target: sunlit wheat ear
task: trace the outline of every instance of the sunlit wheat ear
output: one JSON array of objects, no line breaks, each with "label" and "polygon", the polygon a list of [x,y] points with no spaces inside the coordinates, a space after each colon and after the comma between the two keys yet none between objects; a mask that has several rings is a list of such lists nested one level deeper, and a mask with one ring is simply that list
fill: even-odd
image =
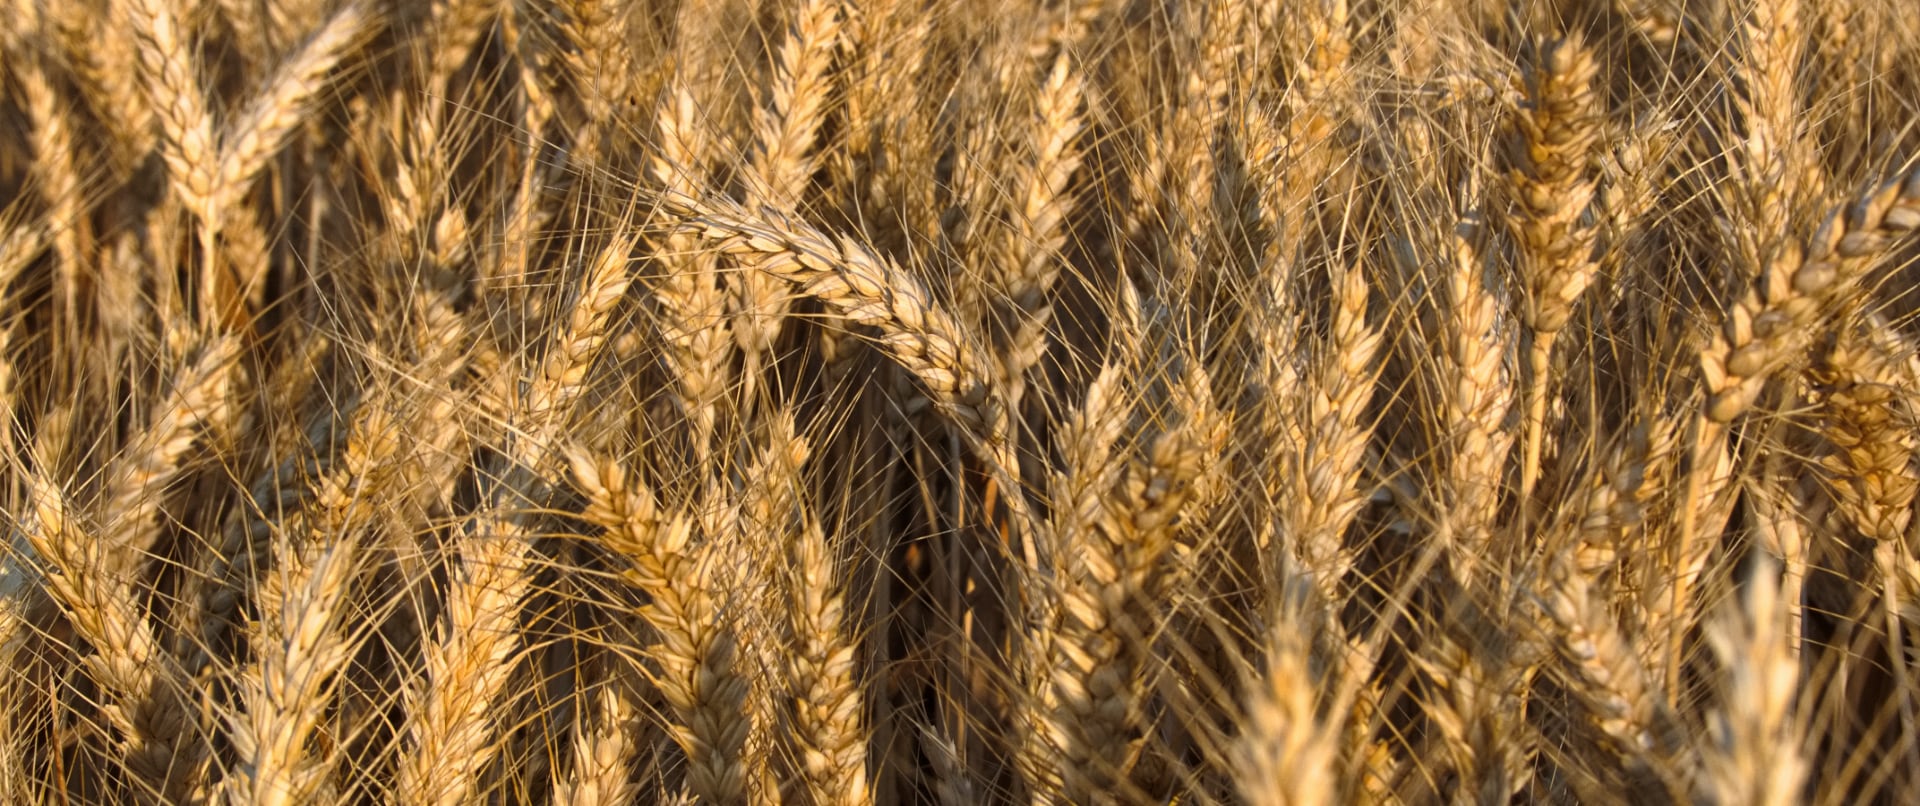
[{"label": "sunlit wheat ear", "polygon": [[1068,185],[1083,159],[1076,140],[1082,129],[1082,78],[1067,55],[1056,58],[1035,98],[1034,119],[1028,123],[1025,151],[1012,176],[1006,227],[989,243],[980,247],[990,255],[989,275],[981,280],[999,304],[992,306],[1007,321],[997,324],[1003,343],[998,355],[1011,409],[1019,410],[1027,373],[1039,364],[1047,348],[1047,331],[1053,311],[1053,288],[1061,273],[1070,217],[1074,208]]},{"label": "sunlit wheat ear", "polygon": [[574,47],[561,53],[561,61],[582,98],[586,118],[581,136],[581,147],[590,155],[598,154],[610,139],[622,144],[631,133],[619,129],[626,120],[623,107],[634,90],[636,64],[624,38],[635,7],[621,0],[574,0],[564,4],[566,18],[561,31]]},{"label": "sunlit wheat ear", "polygon": [[59,616],[71,624],[73,634],[92,649],[80,658],[81,671],[106,697],[96,716],[110,733],[116,763],[135,779],[135,791],[142,802],[169,802],[192,788],[204,750],[204,741],[185,706],[185,682],[159,643],[143,611],[131,574],[106,561],[112,549],[77,520],[58,486],[38,473],[28,477],[31,520],[22,537],[44,570],[39,576]]},{"label": "sunlit wheat ear", "polygon": [[849,322],[872,326],[881,331],[880,347],[923,385],[936,408],[956,423],[995,476],[1017,530],[1035,521],[1020,492],[1025,487],[1018,480],[1020,463],[1014,455],[1009,411],[993,365],[982,353],[976,335],[962,329],[954,317],[930,294],[925,285],[850,236],[833,237],[772,211],[762,210],[757,217],[725,201],[670,193],[662,200],[674,214],[685,216],[680,228],[703,235],[717,251],[752,261],[752,268],[783,279]]},{"label": "sunlit wheat ear", "polygon": [[1234,750],[1236,785],[1247,802],[1264,806],[1309,806],[1339,802],[1341,795],[1339,763],[1341,726],[1330,716],[1323,716],[1319,692],[1328,690],[1328,682],[1314,666],[1310,625],[1322,619],[1311,612],[1320,606],[1308,598],[1310,583],[1295,579],[1293,596],[1277,609],[1264,652],[1260,683],[1250,687],[1243,731]]},{"label": "sunlit wheat ear", "polygon": [[1165,418],[1160,431],[1138,447],[1136,457],[1115,457],[1098,442],[1117,438],[1122,425],[1117,389],[1095,388],[1100,397],[1087,400],[1086,423],[1069,429],[1072,438],[1094,440],[1084,446],[1069,444],[1062,448],[1083,454],[1093,464],[1069,469],[1057,484],[1080,491],[1051,531],[1054,564],[1051,577],[1036,579],[1049,600],[1039,609],[1044,623],[1029,639],[1041,664],[1029,707],[1045,765],[1029,771],[1029,785],[1046,797],[1084,803],[1107,791],[1135,796],[1134,769],[1143,747],[1141,713],[1159,667],[1153,659],[1152,638],[1166,618],[1165,593],[1178,578],[1171,559],[1180,518],[1194,498],[1211,451],[1219,449],[1204,373],[1196,372],[1175,382],[1164,411],[1144,415]]},{"label": "sunlit wheat ear", "polygon": [[176,371],[169,394],[154,409],[150,422],[110,465],[106,495],[101,505],[104,538],[117,548],[108,559],[110,572],[132,574],[157,538],[158,524],[154,522],[164,499],[163,491],[181,471],[184,458],[204,432],[224,429],[233,415],[235,388],[243,373],[238,363],[239,341],[229,337],[212,337]]},{"label": "sunlit wheat ear", "polygon": [[1817,166],[1811,164],[1804,139],[1797,88],[1805,41],[1800,37],[1799,0],[1756,0],[1745,17],[1735,100],[1747,134],[1734,150],[1731,166],[1736,173],[1725,183],[1734,219],[1735,296],[1723,327],[1724,340],[1703,356],[1711,395],[1706,414],[1717,422],[1731,421],[1752,405],[1769,375],[1793,350],[1788,341],[1815,316],[1819,295],[1833,291],[1835,274],[1808,267],[1800,230],[1807,200],[1818,198],[1818,189],[1811,186]]},{"label": "sunlit wheat ear", "polygon": [[87,230],[81,218],[85,200],[82,196],[81,175],[76,161],[80,155],[72,138],[71,116],[49,82],[46,66],[33,59],[17,75],[26,99],[26,116],[30,119],[34,153],[37,158],[33,165],[37,187],[48,209],[47,218],[59,226],[55,231],[54,250],[57,258],[55,292],[61,312],[71,327],[78,308],[78,285],[84,246],[80,236]]},{"label": "sunlit wheat ear", "polygon": [[589,671],[597,680],[577,697],[581,704],[576,715],[569,750],[570,766],[554,783],[555,802],[591,806],[632,803],[640,788],[633,779],[636,764],[651,737],[638,693],[632,688],[635,678],[625,659],[606,652]]},{"label": "sunlit wheat ear", "polygon": [[1793,716],[1794,692],[1799,688],[1799,673],[1786,642],[1785,609],[1778,597],[1777,565],[1771,562],[1756,563],[1746,590],[1708,625],[1707,637],[1720,668],[1720,704],[1709,717],[1709,731],[1701,749],[1708,791],[1721,802],[1784,804],[1799,802],[1808,767],[1800,728]]},{"label": "sunlit wheat ear", "polygon": [[192,33],[168,0],[139,0],[124,7],[137,50],[148,105],[156,111],[162,135],[162,149],[171,183],[184,207],[204,222],[213,220],[219,162],[213,117],[199,78]]},{"label": "sunlit wheat ear", "polygon": [[1542,45],[1538,64],[1528,75],[1528,108],[1515,118],[1520,136],[1515,142],[1509,190],[1518,208],[1512,225],[1520,250],[1520,272],[1525,285],[1519,319],[1531,330],[1526,393],[1526,416],[1519,496],[1523,508],[1530,506],[1543,455],[1553,344],[1572,316],[1574,304],[1592,281],[1597,266],[1593,256],[1595,230],[1585,216],[1595,189],[1587,169],[1598,132],[1599,101],[1592,87],[1598,69],[1590,52],[1575,38]]},{"label": "sunlit wheat ear", "polygon": [[639,613],[659,639],[647,652],[657,669],[651,679],[672,710],[666,730],[687,758],[686,785],[707,803],[744,803],[749,775],[741,764],[750,724],[745,709],[749,682],[740,675],[738,635],[723,615],[713,554],[693,543],[698,525],[685,514],[661,512],[651,490],[633,480],[619,464],[576,451],[569,456],[574,482],[589,502],[581,517],[605,531],[599,540],[623,562],[620,578],[649,596],[650,602]]},{"label": "sunlit wheat ear", "polygon": [[785,705],[777,716],[782,746],[777,752],[789,769],[783,771],[782,797],[821,805],[863,803],[869,799],[864,699],[856,683],[857,645],[849,634],[838,562],[807,497],[805,467],[812,451],[808,441],[795,435],[791,416],[782,412],[769,421],[764,445],[748,476],[754,482],[745,503],[747,520],[765,533],[759,544],[779,548],[786,561],[784,569],[770,572],[770,582],[784,589],[785,624],[769,632],[785,636],[790,651],[774,654],[770,662],[781,670],[783,687],[776,699]]},{"label": "sunlit wheat ear", "polygon": [[1701,353],[1703,377],[1711,393],[1705,415],[1717,422],[1729,422],[1749,409],[1772,374],[1795,360],[1808,342],[1807,329],[1828,306],[1857,293],[1857,281],[1888,246],[1920,227],[1920,170],[1878,184],[1848,204],[1835,205],[1805,242],[1788,241],[1781,244],[1775,261],[1755,285],[1744,290],[1728,311],[1722,334]]},{"label": "sunlit wheat ear", "polygon": [[[687,418],[695,458],[705,463],[714,449],[713,434],[723,420],[735,343],[731,333],[733,322],[727,311],[719,256],[704,248],[695,234],[674,232],[658,240],[654,255],[659,271],[653,285],[654,298],[659,307],[663,360],[676,377],[675,389],[682,414]],[[693,194],[705,181],[699,172],[709,156],[710,142],[692,96],[677,84],[666,89],[656,114],[660,146],[649,167],[653,180],[674,191]]]},{"label": "sunlit wheat ear", "polygon": [[1818,460],[1840,514],[1866,537],[1880,541],[1904,541],[1911,518],[1911,506],[1920,484],[1913,467],[1915,449],[1914,414],[1910,410],[1909,381],[1892,366],[1898,355],[1890,355],[1872,336],[1851,326],[1842,329],[1814,367],[1811,377],[1819,386],[1824,435],[1831,448]]},{"label": "sunlit wheat ear", "polygon": [[1291,471],[1287,481],[1299,499],[1281,504],[1281,526],[1299,563],[1323,599],[1322,606],[1336,608],[1344,599],[1344,581],[1353,564],[1353,548],[1347,544],[1347,531],[1366,498],[1361,486],[1363,460],[1372,429],[1366,419],[1379,368],[1375,362],[1384,341],[1377,327],[1368,321],[1369,286],[1360,267],[1348,267],[1334,273],[1335,307],[1330,337],[1317,345],[1309,376],[1298,384],[1296,411],[1302,448],[1281,461]]},{"label": "sunlit wheat ear", "polygon": [[116,174],[128,172],[149,153],[154,143],[154,109],[143,95],[133,32],[120,27],[112,17],[95,17],[84,4],[62,4],[48,7],[44,22],[58,44],[60,53],[78,81],[86,101],[111,136],[108,146]]},{"label": "sunlit wheat ear", "polygon": [[481,470],[482,509],[463,528],[470,538],[451,569],[445,611],[432,644],[426,648],[424,676],[415,692],[417,713],[412,733],[416,748],[402,767],[402,791],[415,803],[457,803],[473,797],[490,754],[499,747],[491,738],[493,717],[489,706],[504,695],[519,646],[519,600],[528,594],[534,572],[530,526],[522,513],[542,474],[557,470],[561,459],[555,441],[606,338],[605,330],[613,308],[627,290],[634,240],[623,231],[588,257],[581,279],[561,317],[562,324],[541,357],[532,362],[532,377],[518,385],[504,412],[516,429],[505,437],[501,452],[506,461]]},{"label": "sunlit wheat ear", "polygon": [[368,31],[375,23],[373,12],[360,4],[347,4],[333,14],[301,47],[278,66],[271,80],[222,128],[219,183],[214,193],[218,207],[237,205],[248,184],[296,127],[304,123],[330,72],[350,55],[353,48],[368,37]]},{"label": "sunlit wheat ear", "polygon": [[1483,256],[1461,234],[1444,238],[1436,259],[1447,290],[1436,382],[1441,395],[1436,423],[1445,470],[1436,491],[1446,503],[1439,524],[1441,540],[1452,550],[1447,558],[1459,580],[1469,581],[1498,561],[1493,534],[1512,434],[1506,423],[1513,400],[1507,340],[1499,321],[1500,307],[1488,283]]}]

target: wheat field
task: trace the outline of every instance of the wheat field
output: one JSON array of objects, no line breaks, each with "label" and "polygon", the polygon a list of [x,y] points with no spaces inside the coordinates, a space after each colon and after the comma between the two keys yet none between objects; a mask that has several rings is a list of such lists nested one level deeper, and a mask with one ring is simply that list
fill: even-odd
[{"label": "wheat field", "polygon": [[9,0],[0,13],[0,801],[10,804],[1123,804],[1894,803],[1920,792],[1920,298],[1920,15],[1887,0]]}]

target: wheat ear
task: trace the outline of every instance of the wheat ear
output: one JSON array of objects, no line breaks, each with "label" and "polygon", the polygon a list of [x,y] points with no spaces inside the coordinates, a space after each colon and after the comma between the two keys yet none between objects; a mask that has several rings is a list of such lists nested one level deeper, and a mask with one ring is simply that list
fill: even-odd
[{"label": "wheat ear", "polygon": [[588,502],[582,518],[603,529],[600,543],[625,561],[621,577],[651,599],[639,612],[660,639],[648,652],[660,669],[652,680],[674,712],[667,731],[687,757],[686,784],[704,803],[744,804],[747,794],[747,776],[742,761],[751,724],[745,711],[749,682],[737,671],[737,635],[725,622],[711,556],[691,544],[697,526],[685,514],[662,515],[650,489],[630,479],[620,465],[576,451],[568,455],[576,484]]},{"label": "wheat ear", "polygon": [[23,536],[39,561],[48,564],[39,576],[63,615],[93,650],[80,661],[87,676],[108,693],[99,713],[114,730],[125,768],[137,778],[137,794],[144,802],[167,803],[184,795],[200,772],[198,739],[184,701],[185,687],[150,627],[130,575],[107,573],[113,552],[99,537],[87,534],[68,506],[63,492],[40,472],[28,472],[33,521]]},{"label": "wheat ear", "polygon": [[125,6],[138,51],[149,105],[155,110],[161,126],[168,175],[184,206],[203,222],[214,222],[218,167],[218,152],[209,105],[199,80],[193,46],[172,2],[165,0],[133,0]]},{"label": "wheat ear", "polygon": [[77,328],[79,277],[89,256],[81,238],[88,228],[83,217],[85,209],[81,175],[74,161],[79,156],[71,127],[70,115],[55,92],[41,59],[27,58],[16,74],[24,95],[27,115],[32,124],[31,135],[35,159],[33,166],[37,187],[46,203],[46,218],[55,224],[53,244],[56,260],[54,286],[58,308],[68,328]]},{"label": "wheat ear", "polygon": [[1046,348],[1046,332],[1053,310],[1051,292],[1063,266],[1060,251],[1067,241],[1067,219],[1073,208],[1067,185],[1083,160],[1074,142],[1083,125],[1079,108],[1082,101],[1082,81],[1066,52],[1056,58],[1036,99],[1035,119],[1028,128],[1027,152],[1011,179],[1012,199],[1008,229],[994,247],[991,281],[997,296],[1006,300],[1006,349],[998,353],[1011,409],[1018,412],[1027,373],[1040,362]]},{"label": "wheat ear", "polygon": [[[326,85],[328,75],[370,36],[378,18],[359,3],[349,3],[337,10],[305,44],[278,67],[273,78],[220,129],[217,173],[211,190],[214,210],[231,210],[243,207],[243,198],[253,179],[293,132],[309,118],[316,97]],[[252,300],[261,290],[267,260],[237,261],[246,275],[240,278],[241,294]],[[264,248],[249,250],[264,255]]]},{"label": "wheat ear", "polygon": [[1785,612],[1778,597],[1777,567],[1769,561],[1758,563],[1743,595],[1707,627],[1707,640],[1721,665],[1721,705],[1710,715],[1708,738],[1701,750],[1709,797],[1718,802],[1785,806],[1800,802],[1809,766],[1793,710],[1801,675],[1786,641]]},{"label": "wheat ear", "polygon": [[115,24],[110,15],[105,18],[92,14],[83,4],[48,5],[48,23],[65,59],[101,122],[112,135],[112,156],[116,173],[123,176],[149,154],[154,144],[154,110],[142,92],[139,60],[132,33]]},{"label": "wheat ear", "polygon": [[1810,373],[1820,389],[1818,414],[1824,427],[1819,430],[1832,448],[1818,462],[1842,516],[1864,535],[1877,541],[1904,541],[1912,517],[1911,508],[1920,484],[1912,465],[1917,441],[1911,430],[1914,416],[1907,408],[1906,388],[1889,355],[1856,327],[1844,327]]},{"label": "wheat ear", "polygon": [[1440,394],[1440,428],[1446,471],[1442,483],[1446,510],[1439,520],[1440,542],[1449,548],[1448,562],[1463,585],[1473,579],[1481,564],[1501,559],[1489,553],[1504,475],[1503,470],[1512,437],[1505,423],[1513,400],[1506,363],[1507,344],[1497,327],[1500,308],[1488,284],[1480,254],[1460,234],[1452,234],[1443,248],[1441,267],[1447,290],[1443,339],[1437,368]]},{"label": "wheat ear", "polygon": [[[262,615],[251,637],[257,658],[253,674],[241,686],[247,707],[231,733],[242,762],[226,782],[229,802],[287,806],[313,800],[334,761],[328,751],[311,752],[307,744],[324,716],[338,674],[358,645],[344,630],[341,613],[349,600],[350,586],[362,568],[362,547],[378,514],[383,482],[389,482],[404,436],[414,434],[412,418],[398,418],[385,409],[386,400],[363,400],[355,409],[345,450],[323,476],[314,482],[309,504],[288,525],[296,533],[280,543],[279,557],[261,584]],[[430,402],[415,418],[445,415]]]},{"label": "wheat ear", "polygon": [[1332,676],[1314,667],[1310,624],[1328,622],[1331,618],[1310,612],[1326,605],[1310,599],[1312,583],[1295,579],[1292,592],[1281,590],[1282,606],[1274,609],[1274,621],[1267,629],[1264,663],[1258,684],[1250,686],[1245,721],[1235,751],[1235,782],[1243,798],[1255,806],[1324,806],[1340,802],[1340,777],[1341,725],[1333,722],[1338,716],[1323,715],[1319,691],[1325,691]]},{"label": "wheat ear", "polygon": [[1290,471],[1290,483],[1301,499],[1281,506],[1284,532],[1326,607],[1337,608],[1345,598],[1340,589],[1352,564],[1352,551],[1345,545],[1347,529],[1367,497],[1360,485],[1362,463],[1371,432],[1366,422],[1368,404],[1375,392],[1376,358],[1384,341],[1378,329],[1367,321],[1369,288],[1364,275],[1356,266],[1336,270],[1334,278],[1335,306],[1330,336],[1318,346],[1307,382],[1295,385],[1300,401],[1295,404],[1302,446],[1282,462]]},{"label": "wheat ear", "polygon": [[794,435],[791,415],[781,414],[768,423],[767,446],[752,474],[757,503],[749,514],[780,540],[792,571],[784,575],[788,599],[786,632],[793,650],[780,660],[788,699],[786,718],[790,757],[806,801],[820,806],[866,803],[870,798],[866,775],[867,756],[863,698],[855,680],[856,647],[844,623],[844,595],[837,582],[836,563],[822,527],[798,497],[804,492],[801,470],[812,452],[807,441]]},{"label": "wheat ear", "polygon": [[1013,514],[1014,527],[1034,522],[1022,496],[1007,407],[995,381],[994,368],[971,337],[944,308],[936,304],[923,284],[851,237],[834,238],[769,209],[755,217],[730,202],[666,192],[661,201],[683,220],[682,227],[705,235],[719,252],[752,259],[756,269],[784,279],[850,322],[878,327],[883,348],[928,390],[936,408],[960,425],[987,464]]},{"label": "wheat ear", "polygon": [[626,14],[633,6],[622,0],[570,0],[565,6],[567,12],[563,31],[575,48],[563,54],[562,58],[584,102],[587,124],[581,133],[582,149],[589,155],[596,154],[611,131],[622,104],[626,102],[632,89],[632,59],[625,40],[628,23]]},{"label": "wheat ear", "polygon": [[[675,376],[675,392],[683,416],[690,425],[694,457],[704,464],[711,458],[715,430],[720,420],[734,346],[716,256],[703,249],[696,234],[675,232],[663,237],[654,251],[660,271],[652,290],[660,311],[660,332],[665,345],[664,362]],[[665,92],[656,115],[660,146],[650,167],[654,180],[677,192],[692,193],[700,186],[699,166],[704,165],[712,147],[692,95],[676,84]]]},{"label": "wheat ear", "polygon": [[[792,211],[818,160],[813,144],[825,114],[828,98],[827,74],[837,47],[843,14],[841,0],[805,0],[793,9],[793,21],[775,56],[767,89],[768,105],[756,113],[753,129],[754,148],[747,172],[750,197],[759,204]],[[781,330],[789,304],[776,277],[757,272],[741,274],[736,292],[737,313],[732,331],[742,353],[753,361],[769,350]]]},{"label": "wheat ear", "polygon": [[241,374],[238,364],[239,340],[225,336],[213,336],[175,374],[169,394],[155,407],[148,425],[136,433],[107,469],[107,487],[101,506],[102,538],[117,550],[106,559],[111,572],[133,574],[158,537],[157,519],[167,486],[182,472],[182,460],[204,431],[217,431],[227,426],[234,407],[234,387]]},{"label": "wheat ear", "polygon": [[1551,381],[1549,376],[1554,341],[1571,317],[1574,304],[1592,280],[1597,265],[1593,258],[1595,230],[1583,220],[1595,190],[1587,168],[1597,135],[1598,102],[1591,86],[1598,69],[1591,54],[1576,37],[1542,45],[1538,65],[1527,75],[1528,108],[1516,117],[1519,136],[1509,186],[1519,209],[1513,225],[1520,248],[1521,275],[1526,287],[1520,318],[1531,331],[1526,397],[1526,418],[1519,495],[1522,514],[1528,511],[1539,474]]},{"label": "wheat ear", "polygon": [[470,801],[491,751],[489,707],[499,699],[510,677],[512,657],[518,648],[516,606],[531,582],[531,536],[515,511],[507,511],[514,488],[527,483],[534,473],[558,460],[552,441],[573,401],[583,392],[587,373],[606,337],[605,330],[613,308],[625,293],[634,239],[624,232],[595,254],[557,340],[547,350],[527,388],[508,403],[519,427],[503,450],[509,465],[495,477],[482,479],[487,509],[470,528],[474,537],[454,567],[440,631],[426,649],[425,675],[415,695],[414,751],[403,757],[400,790],[411,803],[451,804]]},{"label": "wheat ear", "polygon": [[[1195,368],[1173,389],[1168,424],[1125,469],[1108,464],[1099,445],[1090,445],[1087,456],[1101,461],[1087,469],[1088,477],[1065,482],[1096,508],[1069,513],[1052,534],[1056,573],[1050,584],[1050,624],[1038,637],[1050,667],[1038,717],[1053,754],[1051,768],[1032,780],[1037,796],[1075,803],[1093,802],[1132,790],[1131,768],[1140,750],[1143,693],[1152,689],[1151,644],[1167,609],[1163,596],[1175,577],[1168,557],[1181,514],[1195,498],[1209,451],[1218,448],[1204,374]],[[1110,418],[1068,432],[1098,439],[1112,434],[1117,421]],[[1091,401],[1096,417],[1111,414],[1106,401]]]}]

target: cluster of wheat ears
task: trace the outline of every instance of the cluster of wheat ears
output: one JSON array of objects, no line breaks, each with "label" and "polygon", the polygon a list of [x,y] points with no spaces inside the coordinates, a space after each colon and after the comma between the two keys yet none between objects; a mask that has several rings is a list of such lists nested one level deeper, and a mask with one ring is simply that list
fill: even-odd
[{"label": "cluster of wheat ears", "polygon": [[1898,801],[1920,788],[1920,298],[1920,16],[1888,0],[3,0],[0,30],[0,798],[7,803],[885,803],[1257,804],[1582,802],[1764,804]]}]

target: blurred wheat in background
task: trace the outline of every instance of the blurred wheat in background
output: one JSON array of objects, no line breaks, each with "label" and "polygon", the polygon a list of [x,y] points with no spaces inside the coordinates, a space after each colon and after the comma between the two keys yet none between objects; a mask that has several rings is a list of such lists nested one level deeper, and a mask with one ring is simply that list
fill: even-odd
[{"label": "blurred wheat in background", "polygon": [[1891,0],[11,0],[0,7],[0,469],[0,800],[10,804],[829,804],[1849,803],[1901,801],[1920,789],[1920,465],[1920,39],[1920,18]]}]

